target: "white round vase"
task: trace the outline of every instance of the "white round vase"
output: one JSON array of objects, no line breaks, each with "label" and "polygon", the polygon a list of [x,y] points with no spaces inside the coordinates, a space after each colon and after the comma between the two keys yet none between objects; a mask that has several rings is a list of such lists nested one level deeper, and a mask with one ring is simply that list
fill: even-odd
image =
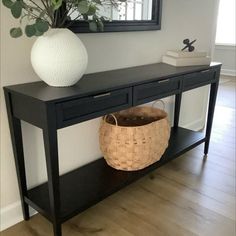
[{"label": "white round vase", "polygon": [[31,62],[34,70],[38,76],[50,86],[61,87],[65,87],[74,85],[82,76],[84,74],[87,67],[88,57],[86,49],[80,39],[74,33],[69,30],[65,28],[61,29],[51,29],[42,36],[38,37],[33,46],[31,52]]}]

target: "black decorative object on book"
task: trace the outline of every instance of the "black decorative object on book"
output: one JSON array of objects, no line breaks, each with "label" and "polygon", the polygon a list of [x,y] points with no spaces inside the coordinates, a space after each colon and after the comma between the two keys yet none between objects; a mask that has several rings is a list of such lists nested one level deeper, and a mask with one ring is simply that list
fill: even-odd
[{"label": "black decorative object on book", "polygon": [[182,49],[183,52],[185,49],[188,49],[189,53],[190,52],[194,51],[195,47],[191,45],[196,42],[196,39],[191,42],[190,41],[189,39],[184,39],[183,42],[186,46],[183,48]]}]

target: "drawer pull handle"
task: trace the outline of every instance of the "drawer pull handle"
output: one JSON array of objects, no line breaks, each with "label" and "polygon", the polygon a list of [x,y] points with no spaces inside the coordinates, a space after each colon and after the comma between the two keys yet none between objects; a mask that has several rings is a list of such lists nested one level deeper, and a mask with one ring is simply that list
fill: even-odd
[{"label": "drawer pull handle", "polygon": [[170,79],[167,79],[163,80],[157,82],[159,83],[165,83],[170,81]]},{"label": "drawer pull handle", "polygon": [[94,98],[98,98],[108,96],[112,94],[110,92],[108,93],[101,94],[94,96]]},{"label": "drawer pull handle", "polygon": [[212,71],[209,69],[207,70],[201,71],[201,73],[206,73]]}]

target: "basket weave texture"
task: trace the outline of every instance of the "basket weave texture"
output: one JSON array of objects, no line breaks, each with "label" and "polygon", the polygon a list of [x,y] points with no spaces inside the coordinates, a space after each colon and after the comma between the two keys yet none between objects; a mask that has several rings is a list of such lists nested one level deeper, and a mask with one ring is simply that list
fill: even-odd
[{"label": "basket weave texture", "polygon": [[[107,164],[116,169],[121,170],[132,171],[142,169],[152,164],[160,159],[167,147],[170,135],[170,126],[167,117],[167,113],[163,110],[152,107],[142,106],[144,107],[135,107],[115,113],[111,116],[103,117],[100,127],[99,135],[100,147]],[[122,126],[118,125],[122,122]],[[135,123],[135,125],[131,123]]]}]

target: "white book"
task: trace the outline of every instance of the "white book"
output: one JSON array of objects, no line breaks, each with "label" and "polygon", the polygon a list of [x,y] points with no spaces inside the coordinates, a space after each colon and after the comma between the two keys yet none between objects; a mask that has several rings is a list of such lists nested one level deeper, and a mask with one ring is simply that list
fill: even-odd
[{"label": "white book", "polygon": [[170,56],[164,55],[162,58],[162,62],[168,64],[178,67],[181,66],[186,66],[203,65],[209,65],[211,62],[211,58],[209,57],[194,57],[190,58],[188,57],[182,58],[178,58]]},{"label": "white book", "polygon": [[191,52],[187,51],[173,50],[169,50],[168,52],[167,50],[167,55],[174,57],[182,58],[185,57],[183,58],[188,57],[186,58],[191,57],[205,57],[207,56],[207,52],[201,51],[195,51]]}]

